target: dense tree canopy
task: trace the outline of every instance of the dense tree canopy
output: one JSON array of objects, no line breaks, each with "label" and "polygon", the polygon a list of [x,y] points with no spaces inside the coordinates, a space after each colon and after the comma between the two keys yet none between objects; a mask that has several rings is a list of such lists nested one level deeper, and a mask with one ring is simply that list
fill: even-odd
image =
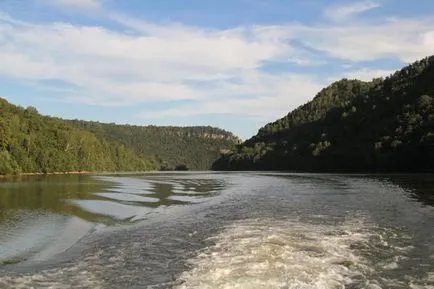
[{"label": "dense tree canopy", "polygon": [[24,108],[13,105],[0,98],[0,174],[37,173],[95,171],[103,172],[108,171],[137,171],[167,169],[209,169],[214,160],[218,157],[220,149],[232,148],[236,139],[232,134],[219,129],[208,127],[185,128],[167,127],[149,127],[127,126],[80,121],[68,121],[58,118],[43,116],[33,107]]},{"label": "dense tree canopy", "polygon": [[92,132],[96,135],[107,140],[120,142],[126,146],[133,149],[135,153],[141,156],[151,156],[159,161],[163,170],[181,169],[198,170],[206,170],[210,169],[214,161],[219,158],[221,150],[233,149],[238,140],[233,134],[221,129],[208,126],[202,127],[145,126],[106,124],[97,122],[91,122],[74,120],[70,122],[75,126]]},{"label": "dense tree canopy", "polygon": [[315,171],[434,171],[434,56],[413,63],[385,79],[375,79],[370,82],[344,79],[334,83],[317,94],[313,100],[289,113],[284,117],[260,129],[257,135],[248,140],[231,153],[223,155],[214,165],[214,169],[257,169]]},{"label": "dense tree canopy", "polygon": [[5,99],[0,99],[0,174],[31,173],[67,172],[78,171],[117,171],[148,170],[158,168],[157,161],[151,158],[139,157],[130,149],[121,144],[99,138],[92,133],[75,127],[61,119],[40,115],[35,108],[29,107],[25,109],[8,103]]}]

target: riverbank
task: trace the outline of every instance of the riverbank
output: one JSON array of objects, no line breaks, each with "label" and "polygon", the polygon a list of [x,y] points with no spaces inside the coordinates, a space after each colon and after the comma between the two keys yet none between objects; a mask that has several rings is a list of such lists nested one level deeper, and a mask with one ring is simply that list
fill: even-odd
[{"label": "riverbank", "polygon": [[[55,172],[43,173],[39,172],[29,173],[23,173],[4,175],[0,175],[0,179],[13,178],[19,177],[36,176],[41,176],[62,175],[90,175],[88,174],[97,175],[103,175],[114,174],[118,175],[127,174],[129,175],[149,173],[158,173],[162,171],[153,170],[151,171],[104,171],[100,172],[96,171],[79,171],[59,172]],[[181,172],[179,171],[171,171],[174,172]]]},{"label": "riverbank", "polygon": [[70,172],[56,172],[42,173],[38,172],[30,173],[22,173],[6,175],[0,175],[0,179],[9,178],[19,177],[32,176],[40,176],[59,175],[66,175],[85,174],[94,174],[94,173],[98,174],[102,172],[98,172],[80,171],[72,171]]}]

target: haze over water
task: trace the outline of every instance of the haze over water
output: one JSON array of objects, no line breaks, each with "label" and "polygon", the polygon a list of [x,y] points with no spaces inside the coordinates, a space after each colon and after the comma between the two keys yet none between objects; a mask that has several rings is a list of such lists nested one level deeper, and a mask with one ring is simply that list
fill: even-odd
[{"label": "haze over water", "polygon": [[0,288],[243,288],[434,288],[434,183],[429,175],[357,176],[272,173],[193,173],[167,173],[142,175],[64,176],[33,177],[0,180]]}]

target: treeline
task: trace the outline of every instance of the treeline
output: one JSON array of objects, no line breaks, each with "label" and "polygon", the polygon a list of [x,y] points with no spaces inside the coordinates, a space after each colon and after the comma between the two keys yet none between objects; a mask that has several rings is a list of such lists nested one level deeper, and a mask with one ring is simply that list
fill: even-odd
[{"label": "treeline", "polygon": [[434,167],[434,56],[416,62],[384,79],[375,79],[370,82],[344,79],[332,84],[318,93],[313,100],[289,113],[284,117],[260,129],[258,134],[237,147],[233,152],[224,155],[213,164],[214,169],[227,170],[283,170],[306,171],[433,171]]},{"label": "treeline", "polygon": [[0,175],[28,173],[79,172],[97,172],[163,170],[210,169],[212,164],[219,156],[221,150],[233,148],[236,138],[230,133],[213,127],[191,127],[187,128],[167,127],[144,127],[80,121],[71,121],[53,117],[43,116],[33,107],[24,108],[10,104],[4,99],[0,98]]},{"label": "treeline", "polygon": [[88,131],[77,128],[62,119],[44,116],[40,115],[34,107],[23,108],[13,105],[0,98],[0,174],[37,173],[96,171],[135,171],[152,170],[158,168],[158,162],[154,159],[147,157],[139,157],[132,150],[121,144],[105,140]]},{"label": "treeline", "polygon": [[117,141],[130,148],[137,154],[141,156],[151,156],[159,162],[162,170],[171,170],[175,169],[180,170],[206,170],[211,169],[213,162],[219,158],[221,151],[233,149],[238,140],[232,133],[221,129],[208,126],[186,127],[162,126],[143,126],[127,125],[107,124],[105,123],[74,120],[69,122],[77,127],[93,133],[99,137],[105,139],[112,141]]}]

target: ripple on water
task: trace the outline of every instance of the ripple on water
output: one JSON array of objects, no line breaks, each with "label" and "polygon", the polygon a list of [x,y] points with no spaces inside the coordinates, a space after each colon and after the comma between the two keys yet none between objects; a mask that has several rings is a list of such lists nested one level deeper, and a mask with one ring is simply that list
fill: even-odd
[{"label": "ripple on water", "polygon": [[[354,216],[351,210],[351,216],[341,223],[344,214],[339,215],[339,220],[331,218],[327,209],[319,210],[316,216],[291,213],[290,209],[285,207],[285,211],[276,211],[279,203],[272,204],[270,218],[252,219],[233,221],[243,215],[243,204],[219,211],[214,207],[207,207],[206,212],[216,216],[216,220],[189,217],[184,220],[170,210],[166,212],[168,217],[180,220],[173,223],[162,218],[156,227],[145,221],[133,229],[88,239],[84,251],[77,259],[59,263],[57,267],[41,267],[39,271],[27,271],[23,273],[0,275],[0,288],[176,288],[181,289],[234,288],[243,289],[268,288],[331,289],[336,288],[359,289],[398,288],[433,289],[434,277],[430,264],[420,275],[416,267],[409,267],[418,255],[412,254],[419,244],[399,231],[382,227],[373,223],[375,219]],[[190,203],[219,193],[219,182],[200,180],[189,182],[179,178],[168,181],[155,177],[144,180],[134,178],[112,177],[113,187],[103,192],[99,191],[83,199],[68,200],[85,212],[112,216],[117,219],[140,220],[156,209],[149,207],[135,197],[158,198],[162,204],[179,204],[175,200]],[[260,200],[266,213],[268,204],[281,201],[281,195],[262,195],[254,200],[251,193],[245,198],[250,202]],[[243,198],[236,196],[236,201],[227,202],[222,206],[232,205]],[[228,218],[217,219],[233,211],[238,213]],[[262,216],[263,212],[259,209],[257,213],[248,216]],[[64,230],[73,230],[77,223],[73,224]],[[51,224],[44,219],[37,222]],[[191,226],[184,223],[195,220]],[[258,179],[256,185],[264,180]],[[233,222],[222,228],[228,222]]]},{"label": "ripple on water", "polygon": [[[385,241],[395,233],[384,229],[380,229],[369,223],[362,220],[348,220],[342,224],[334,225],[315,224],[293,220],[249,219],[235,222],[226,226],[217,234],[208,238],[211,245],[199,250],[194,258],[188,260],[189,269],[177,276],[173,282],[150,285],[142,288],[213,289],[227,289],[232,288],[245,289],[268,288],[266,289],[282,288],[307,289],[362,288],[367,289],[396,288],[431,289],[434,274],[430,273],[426,277],[417,279],[413,277],[396,279],[384,277],[384,264],[378,264],[369,256],[388,251],[384,256],[391,256],[386,262],[396,262],[398,267],[400,260],[404,260],[411,248],[392,246]],[[130,271],[124,268],[133,255],[140,257],[140,253],[148,244],[143,240],[126,245],[114,245],[110,247],[102,247],[95,252],[91,252],[70,266],[40,272],[34,275],[0,277],[0,286],[19,288],[39,287],[62,288],[114,288],[112,283],[107,283],[105,271],[121,272],[126,288],[135,286],[134,280],[141,271]]]},{"label": "ripple on water", "polygon": [[5,224],[0,224],[1,245],[0,248],[0,263],[7,264],[16,263],[28,260],[45,260],[50,258],[58,253],[62,252],[70,247],[90,231],[93,225],[76,217],[70,218],[60,215],[51,214],[40,212],[24,211],[20,211],[14,225],[10,227]]}]

